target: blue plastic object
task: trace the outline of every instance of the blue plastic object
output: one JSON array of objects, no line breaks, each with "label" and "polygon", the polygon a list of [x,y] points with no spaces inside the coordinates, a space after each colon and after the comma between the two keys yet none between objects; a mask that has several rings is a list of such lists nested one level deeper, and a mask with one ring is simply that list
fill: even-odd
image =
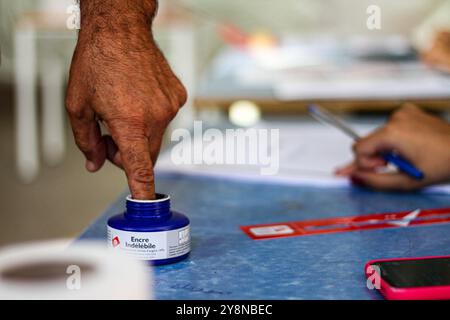
[{"label": "blue plastic object", "polygon": [[424,174],[410,163],[399,155],[395,153],[391,152],[392,153],[386,153],[382,155],[383,158],[386,162],[394,164],[399,170],[404,172],[410,176],[418,180],[422,180],[424,178]]},{"label": "blue plastic object", "polygon": [[162,194],[157,194],[156,200],[143,201],[139,200],[133,200],[129,195],[126,202],[126,210],[124,213],[114,216],[108,220],[108,240],[109,246],[122,251],[131,256],[140,260],[144,260],[155,265],[160,265],[172,263],[180,261],[188,257],[190,250],[190,220],[184,215],[170,209],[170,197]]}]

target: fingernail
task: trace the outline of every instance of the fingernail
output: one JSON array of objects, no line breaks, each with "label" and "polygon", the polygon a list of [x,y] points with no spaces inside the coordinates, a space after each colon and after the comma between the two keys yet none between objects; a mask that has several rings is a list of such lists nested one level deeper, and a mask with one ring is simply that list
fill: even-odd
[{"label": "fingernail", "polygon": [[88,171],[93,172],[96,170],[96,165],[91,161],[87,160],[85,166]]}]

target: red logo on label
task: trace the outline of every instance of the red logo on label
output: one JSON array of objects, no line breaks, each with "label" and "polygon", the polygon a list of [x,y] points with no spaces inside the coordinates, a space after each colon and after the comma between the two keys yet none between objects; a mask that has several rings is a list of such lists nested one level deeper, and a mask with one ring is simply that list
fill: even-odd
[{"label": "red logo on label", "polygon": [[120,243],[120,241],[117,235],[116,238],[115,236],[112,240],[112,243],[113,247],[117,247]]}]

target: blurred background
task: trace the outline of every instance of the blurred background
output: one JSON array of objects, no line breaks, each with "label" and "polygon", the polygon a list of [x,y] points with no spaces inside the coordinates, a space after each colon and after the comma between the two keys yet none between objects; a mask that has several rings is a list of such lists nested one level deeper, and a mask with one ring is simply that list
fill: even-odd
[{"label": "blurred background", "polygon": [[[431,71],[417,63],[417,52],[429,48],[437,31],[450,28],[450,0],[370,0],[244,0],[160,0],[160,8],[155,24],[155,36],[175,71],[186,85],[190,98],[170,128],[191,127],[193,119],[202,119],[212,124],[228,122],[238,126],[252,125],[268,114],[283,113],[302,115],[306,103],[318,100],[341,111],[388,111],[411,98],[444,112],[449,106],[448,77]],[[108,164],[98,173],[90,174],[85,171],[83,156],[75,146],[64,110],[64,97],[71,57],[78,33],[70,28],[71,17],[77,12],[72,0],[0,0],[0,46],[1,54],[0,77],[0,212],[1,222],[0,245],[21,241],[76,236],[127,187],[123,172]],[[375,83],[369,82],[356,95],[352,87],[336,90],[335,82],[348,76],[349,65],[356,77],[346,79],[351,83],[361,83],[361,73],[369,81],[374,81],[373,62],[379,75],[380,65],[387,71]],[[376,5],[381,11],[381,28],[370,29],[367,25],[369,5]],[[404,86],[397,93],[387,89],[393,75],[406,71]],[[434,84],[429,86],[419,85],[419,94],[415,89],[415,77]],[[249,110],[248,104],[232,109],[241,99],[254,101]],[[315,84],[307,90],[305,83]],[[415,91],[415,96],[403,97]],[[335,75],[334,79],[326,78],[331,74]],[[371,91],[376,85],[379,91]]]}]

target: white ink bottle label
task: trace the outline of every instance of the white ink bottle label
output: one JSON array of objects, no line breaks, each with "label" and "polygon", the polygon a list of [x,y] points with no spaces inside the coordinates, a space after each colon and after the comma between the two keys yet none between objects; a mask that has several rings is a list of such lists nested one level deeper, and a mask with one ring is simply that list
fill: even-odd
[{"label": "white ink bottle label", "polygon": [[133,232],[115,229],[108,226],[108,246],[114,250],[120,250],[131,257],[140,260],[155,260],[173,258],[185,255],[190,252],[190,228],[189,225],[183,228],[168,231],[152,232]]}]

